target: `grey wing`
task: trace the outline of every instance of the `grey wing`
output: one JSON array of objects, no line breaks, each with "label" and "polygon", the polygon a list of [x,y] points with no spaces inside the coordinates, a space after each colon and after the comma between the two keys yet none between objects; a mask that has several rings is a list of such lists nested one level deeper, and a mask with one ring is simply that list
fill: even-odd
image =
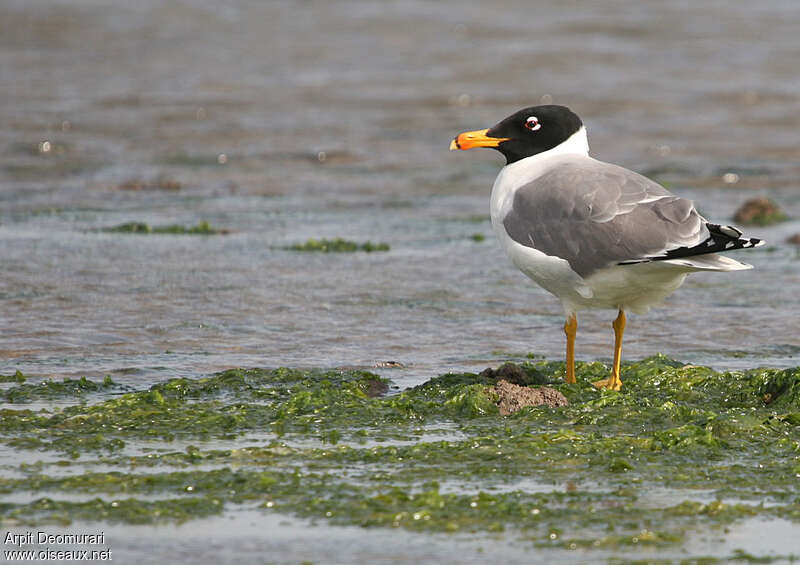
[{"label": "grey wing", "polygon": [[666,257],[671,250],[695,247],[709,237],[706,221],[697,213],[692,202],[674,195],[656,183],[627,169],[598,161],[581,159],[580,161],[566,160],[532,182],[516,191],[511,209],[502,221],[510,237],[521,244],[567,260],[574,271],[585,278],[601,268],[621,263],[637,262]]}]

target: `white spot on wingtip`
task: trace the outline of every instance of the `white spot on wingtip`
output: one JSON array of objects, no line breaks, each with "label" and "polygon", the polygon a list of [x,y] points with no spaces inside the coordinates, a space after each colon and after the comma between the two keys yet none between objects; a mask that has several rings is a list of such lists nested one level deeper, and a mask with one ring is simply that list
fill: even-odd
[{"label": "white spot on wingtip", "polygon": [[742,235],[741,231],[731,226],[720,226],[719,229],[722,233],[730,237],[735,237],[737,238]]}]

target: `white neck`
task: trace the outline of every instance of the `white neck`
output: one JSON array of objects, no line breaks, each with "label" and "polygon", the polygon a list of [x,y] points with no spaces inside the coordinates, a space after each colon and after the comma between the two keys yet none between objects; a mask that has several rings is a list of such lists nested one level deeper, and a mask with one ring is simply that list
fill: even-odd
[{"label": "white neck", "polygon": [[589,149],[587,135],[585,127],[581,125],[581,128],[564,141],[555,147],[551,149],[521,160],[524,161],[533,158],[540,158],[566,154],[578,154],[588,156]]},{"label": "white neck", "polygon": [[589,148],[587,134],[584,126],[580,126],[582,127],[564,142],[548,152],[569,153],[577,153],[583,155],[588,156]]},{"label": "white neck", "polygon": [[546,171],[551,158],[566,155],[573,155],[588,156],[589,148],[585,129],[583,126],[566,140],[552,149],[533,155],[507,165],[502,169],[495,182],[496,187],[502,182],[507,189],[512,190],[528,182]]}]

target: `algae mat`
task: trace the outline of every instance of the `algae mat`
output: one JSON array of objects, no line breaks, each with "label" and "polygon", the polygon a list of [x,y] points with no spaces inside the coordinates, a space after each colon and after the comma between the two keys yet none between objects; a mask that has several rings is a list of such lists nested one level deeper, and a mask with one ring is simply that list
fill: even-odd
[{"label": "algae mat", "polygon": [[[2,469],[0,515],[6,531],[88,524],[110,528],[174,527],[245,514],[257,527],[251,534],[265,539],[282,527],[318,532],[317,544],[324,548],[326,536],[357,529],[363,539],[386,539],[392,531],[403,544],[440,545],[477,553],[494,547],[513,548],[504,560],[535,562],[532,556],[564,562],[782,562],[800,560],[800,551],[787,533],[800,528],[800,369],[761,369],[723,373],[657,356],[624,365],[622,392],[598,391],[589,384],[609,371],[602,363],[578,364],[578,385],[563,384],[564,364],[533,359],[516,371],[530,387],[546,384],[560,390],[570,402],[565,408],[530,407],[510,416],[499,416],[491,372],[442,375],[405,391],[392,391],[390,381],[371,372],[354,370],[233,369],[200,379],[169,379],[141,392],[112,381],[31,379],[19,373],[3,377],[0,441],[4,444]],[[740,541],[735,532],[760,527],[770,549]],[[300,562],[288,553],[261,562]],[[322,553],[314,562],[328,562]]]}]

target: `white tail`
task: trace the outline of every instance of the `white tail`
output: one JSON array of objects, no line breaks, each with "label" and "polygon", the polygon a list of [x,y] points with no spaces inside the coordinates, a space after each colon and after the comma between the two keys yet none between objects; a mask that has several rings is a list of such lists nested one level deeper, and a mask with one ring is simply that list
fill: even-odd
[{"label": "white tail", "polygon": [[724,256],[716,254],[707,254],[703,255],[699,255],[678,259],[665,260],[664,263],[688,268],[692,270],[705,271],[735,271],[753,269],[752,265],[746,264]]}]

